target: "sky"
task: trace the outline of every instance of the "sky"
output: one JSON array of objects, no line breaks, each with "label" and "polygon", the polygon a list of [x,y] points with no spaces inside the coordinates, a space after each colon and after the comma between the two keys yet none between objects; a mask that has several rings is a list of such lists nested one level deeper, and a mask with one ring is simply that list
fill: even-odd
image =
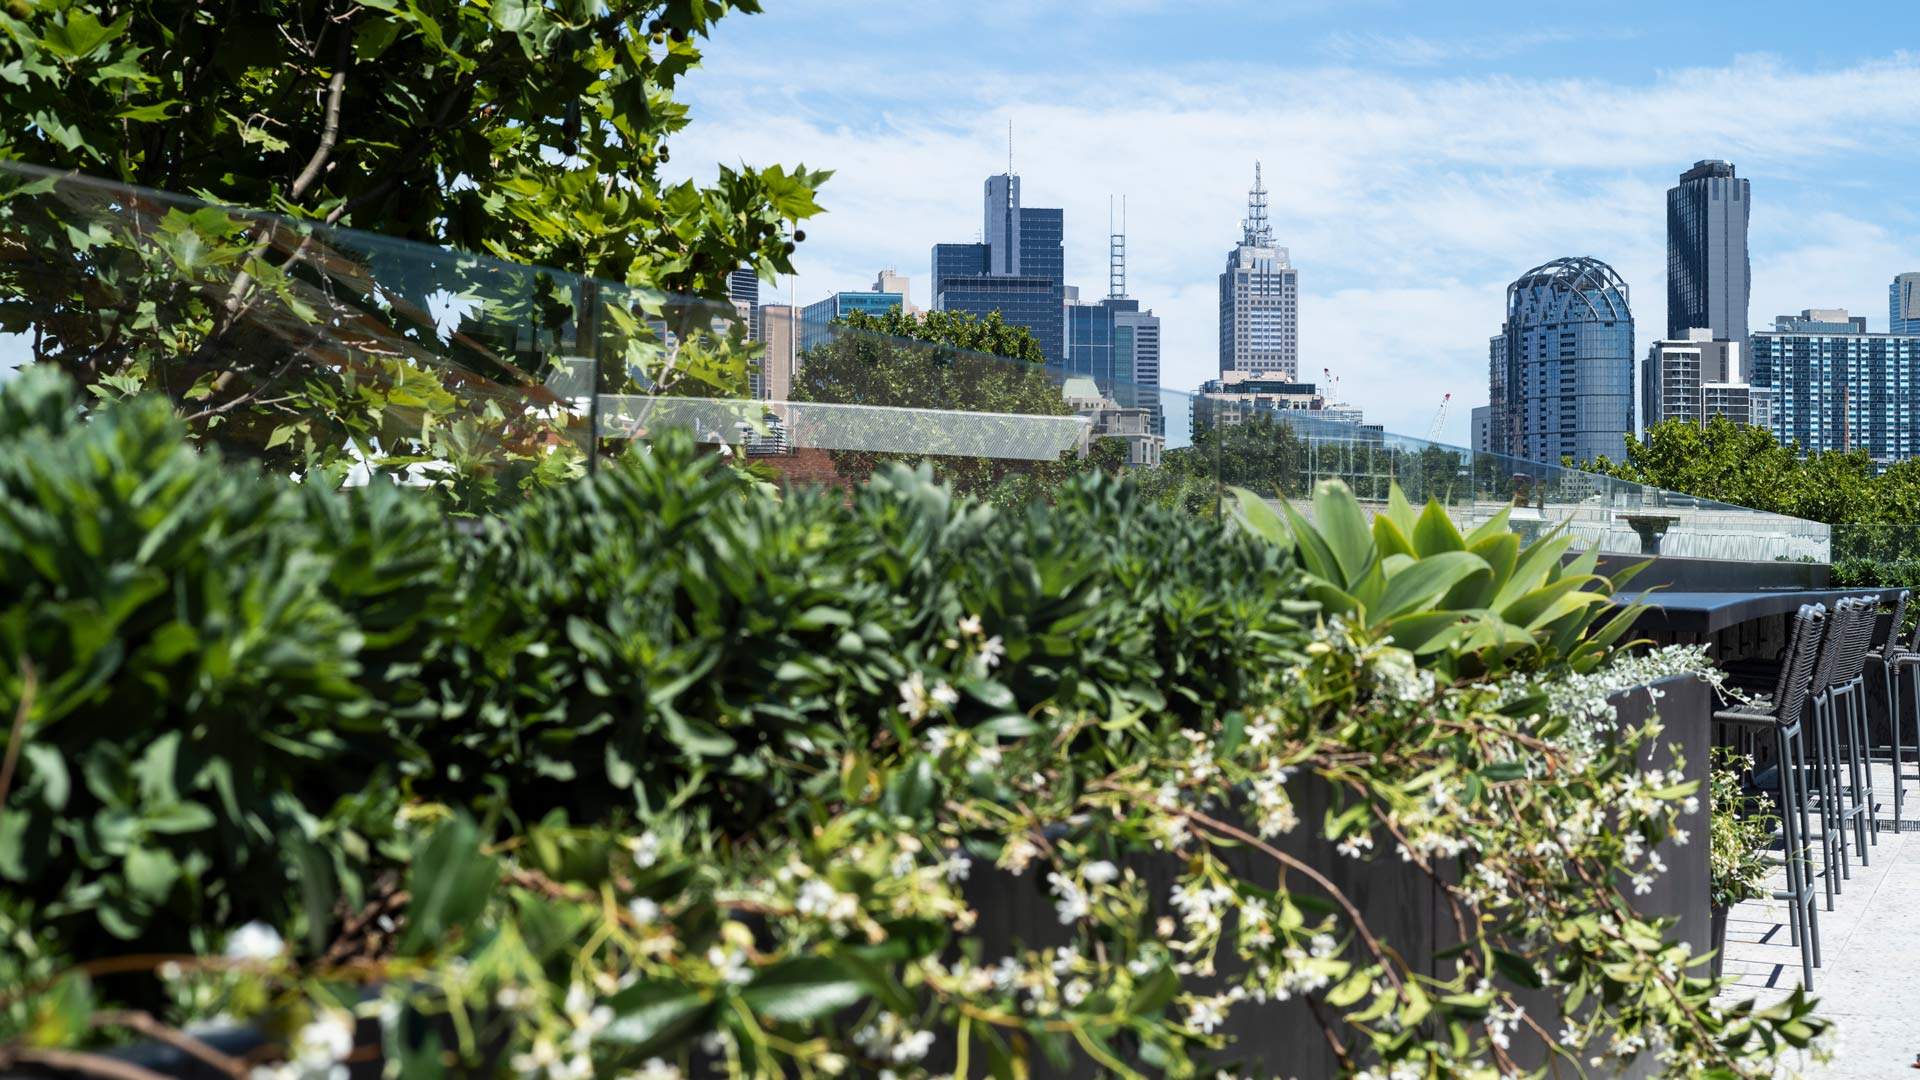
[{"label": "sky", "polygon": [[1809,307],[1846,307],[1884,332],[1890,278],[1920,268],[1920,10],[1911,0],[1823,5],[1617,2],[1597,7],[1341,0],[1166,2],[1162,0],[907,0],[765,0],[766,13],[723,19],[683,89],[694,123],[674,141],[672,162],[703,181],[722,163],[834,169],[796,257],[796,280],[762,288],[805,304],[839,290],[867,288],[883,266],[910,276],[913,301],[927,306],[931,245],[978,238],[984,177],[1006,170],[1008,121],[1025,205],[1064,207],[1068,280],[1090,298],[1105,295],[1109,196],[1126,196],[1130,294],[1163,317],[1163,385],[1187,391],[1217,373],[1217,276],[1238,237],[1255,160],[1262,162],[1276,237],[1300,272],[1300,377],[1318,382],[1330,368],[1342,396],[1393,431],[1425,436],[1446,393],[1453,396],[1441,437],[1464,443],[1472,406],[1486,403],[1486,343],[1502,321],[1505,285],[1530,267],[1564,255],[1591,255],[1612,264],[1630,285],[1638,358],[1665,330],[1665,189],[1697,159],[1727,158],[1753,183],[1751,326]]}]

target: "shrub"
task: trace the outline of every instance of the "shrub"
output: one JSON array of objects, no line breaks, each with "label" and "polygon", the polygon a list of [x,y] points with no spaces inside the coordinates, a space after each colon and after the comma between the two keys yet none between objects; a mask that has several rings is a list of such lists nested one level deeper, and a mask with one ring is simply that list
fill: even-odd
[{"label": "shrub", "polygon": [[[1716,985],[1621,890],[1652,875],[1692,785],[1634,767],[1651,728],[1565,742],[1546,675],[1588,654],[1543,631],[1525,692],[1422,668],[1376,624],[1313,605],[1288,549],[1226,524],[1151,505],[1125,480],[1079,477],[1050,505],[1000,511],[957,498],[923,472],[889,468],[849,499],[771,496],[683,438],[664,438],[601,474],[466,530],[435,516],[432,495],[384,487],[338,492],[239,471],[189,451],[164,404],[109,405],[82,423],[65,388],[31,371],[0,392],[0,552],[8,555],[0,622],[20,770],[0,808],[0,1067],[114,1034],[130,1001],[175,1022],[258,1016],[306,1067],[332,1068],[359,1012],[402,1073],[457,1066],[555,1077],[635,1070],[926,1072],[975,1063],[998,1076],[1088,1062],[1184,1076],[1233,1061],[1221,1024],[1232,1011],[1307,997],[1343,1072],[1381,1065],[1437,1075],[1510,1068],[1525,986],[1579,1012],[1575,1042],[1621,1058],[1652,1047],[1673,1070],[1757,1075],[1822,1030],[1801,995],[1765,1008],[1716,1004]],[[1464,934],[1452,965],[1401,952],[1321,868],[1374,855],[1421,877]],[[978,937],[970,874],[996,905],[1046,904],[1045,925],[1019,941]]]}]

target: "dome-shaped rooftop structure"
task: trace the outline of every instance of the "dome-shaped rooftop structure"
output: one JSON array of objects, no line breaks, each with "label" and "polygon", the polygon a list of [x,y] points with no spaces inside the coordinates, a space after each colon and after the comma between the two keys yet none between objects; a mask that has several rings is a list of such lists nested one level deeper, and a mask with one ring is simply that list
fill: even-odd
[{"label": "dome-shaped rooftop structure", "polygon": [[1630,318],[1629,287],[1611,266],[1589,255],[1556,259],[1529,270],[1509,286],[1507,310],[1510,319],[1518,317],[1530,322],[1611,321]]}]

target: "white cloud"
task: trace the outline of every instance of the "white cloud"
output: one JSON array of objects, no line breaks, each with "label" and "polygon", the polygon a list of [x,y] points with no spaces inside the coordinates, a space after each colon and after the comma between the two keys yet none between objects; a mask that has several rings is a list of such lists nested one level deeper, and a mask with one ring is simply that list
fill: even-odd
[{"label": "white cloud", "polygon": [[1016,121],[1016,161],[1028,203],[1066,208],[1069,280],[1096,294],[1105,278],[1107,195],[1128,195],[1131,291],[1166,319],[1168,386],[1189,388],[1216,370],[1216,274],[1237,233],[1254,158],[1264,160],[1276,230],[1302,272],[1302,375],[1316,378],[1324,365],[1343,375],[1343,394],[1393,430],[1424,434],[1442,392],[1455,394],[1449,438],[1464,438],[1467,408],[1485,401],[1485,340],[1498,327],[1505,281],[1558,255],[1589,254],[1611,262],[1631,284],[1640,348],[1665,331],[1664,189],[1696,158],[1729,157],[1754,181],[1754,321],[1823,302],[1883,316],[1886,279],[1920,264],[1916,215],[1872,210],[1898,202],[1905,190],[1854,191],[1838,209],[1825,201],[1835,177],[1907,170],[1920,135],[1920,57],[1907,55],[1835,69],[1799,69],[1762,56],[1664,73],[1641,85],[1583,79],[1423,78],[1334,66],[1310,70],[1232,66],[1116,72],[1112,78],[1022,76],[935,66],[909,75],[850,49],[847,56],[716,53],[720,67],[690,79],[697,120],[675,146],[675,161],[800,162],[837,169],[801,252],[800,302],[865,284],[882,264],[908,272],[923,303],[931,244],[976,237],[983,177],[1004,168],[1006,121]]}]

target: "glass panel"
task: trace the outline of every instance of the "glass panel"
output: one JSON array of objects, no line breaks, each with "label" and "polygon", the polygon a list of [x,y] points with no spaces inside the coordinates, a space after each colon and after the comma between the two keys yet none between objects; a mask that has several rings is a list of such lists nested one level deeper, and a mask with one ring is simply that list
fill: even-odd
[{"label": "glass panel", "polygon": [[[1377,511],[1396,482],[1414,503],[1437,499],[1463,531],[1506,511],[1517,533],[1564,528],[1581,548],[1721,559],[1827,561],[1834,552],[1827,526],[1623,482],[1574,469],[1399,436],[1335,413],[1160,388],[1159,324],[1149,313],[1082,305],[1059,324],[1083,329],[1088,363],[1072,350],[1054,366],[808,321],[790,307],[692,299],[253,211],[213,208],[187,198],[0,162],[0,358],[55,362],[109,394],[142,382],[164,386],[206,441],[297,471],[324,457],[390,455],[386,470],[402,482],[431,483],[441,461],[490,476],[508,495],[531,474],[582,472],[620,444],[681,427],[794,481],[856,483],[890,458],[926,463],[966,493],[1015,504],[1089,469],[1130,469],[1151,497],[1218,514],[1223,487],[1241,486],[1310,514],[1314,484],[1338,478]],[[1878,539],[1851,530],[1841,550],[1912,550],[1905,537]]]}]

